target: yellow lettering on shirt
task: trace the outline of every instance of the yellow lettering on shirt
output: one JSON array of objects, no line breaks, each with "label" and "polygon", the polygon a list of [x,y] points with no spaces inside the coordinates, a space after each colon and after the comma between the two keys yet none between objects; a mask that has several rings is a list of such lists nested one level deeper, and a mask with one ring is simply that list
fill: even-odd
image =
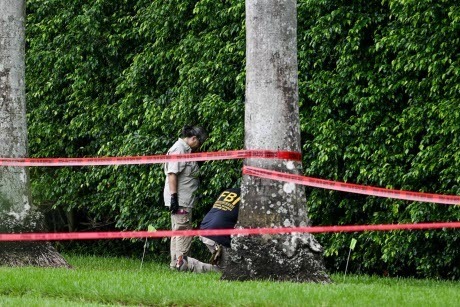
[{"label": "yellow lettering on shirt", "polygon": [[238,195],[235,193],[232,192],[227,195],[226,196],[226,197],[222,200],[230,203],[234,203],[233,202]]},{"label": "yellow lettering on shirt", "polygon": [[222,192],[218,199],[214,204],[213,207],[220,210],[229,211],[233,210],[240,200],[240,197],[238,197],[238,194],[231,192],[225,191],[223,192]]}]

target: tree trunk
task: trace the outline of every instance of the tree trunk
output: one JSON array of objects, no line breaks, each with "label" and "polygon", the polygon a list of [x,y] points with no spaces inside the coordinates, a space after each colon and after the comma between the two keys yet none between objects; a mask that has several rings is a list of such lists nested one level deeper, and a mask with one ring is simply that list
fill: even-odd
[{"label": "tree trunk", "polygon": [[[27,133],[25,101],[25,0],[0,0],[0,139],[0,157],[27,157]],[[43,217],[35,209],[31,203],[29,180],[29,175],[27,169],[23,167],[0,167],[0,233],[15,233],[22,232],[43,231]],[[46,242],[0,242],[0,265],[68,266],[64,259]]]},{"label": "tree trunk", "polygon": [[[301,151],[300,130],[298,102],[297,51],[296,33],[297,29],[296,0],[246,0],[246,95],[245,118],[245,149],[263,149]],[[241,280],[264,279],[303,282],[331,282],[326,272],[322,255],[322,248],[312,235],[307,233],[252,236],[237,236],[232,239],[231,259],[221,278],[229,280]],[[306,200],[304,186],[244,175],[242,185],[242,197],[237,228],[277,227],[309,226],[306,208]],[[290,173],[302,174],[302,162],[254,159],[246,159],[245,165]]]}]

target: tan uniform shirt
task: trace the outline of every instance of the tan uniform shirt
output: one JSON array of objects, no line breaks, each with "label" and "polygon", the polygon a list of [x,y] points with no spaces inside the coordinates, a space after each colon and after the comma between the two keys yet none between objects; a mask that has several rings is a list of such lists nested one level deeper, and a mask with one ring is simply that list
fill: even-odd
[{"label": "tan uniform shirt", "polygon": [[[172,173],[177,174],[177,192],[180,207],[187,207],[192,208],[194,207],[195,197],[194,193],[198,189],[199,181],[198,175],[199,169],[197,162],[193,161],[189,161],[185,162],[170,162],[164,164],[164,172],[166,176],[164,191],[164,196],[165,206],[170,206],[170,202],[171,196],[169,186],[168,174]],[[177,142],[170,148],[167,154],[170,155],[191,153],[191,149],[183,139],[179,138]]]}]

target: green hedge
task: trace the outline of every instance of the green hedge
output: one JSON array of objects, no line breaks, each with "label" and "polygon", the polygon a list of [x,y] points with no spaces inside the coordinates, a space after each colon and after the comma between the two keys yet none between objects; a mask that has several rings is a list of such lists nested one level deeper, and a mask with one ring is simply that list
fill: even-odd
[{"label": "green hedge", "polygon": [[[460,194],[460,146],[460,112],[459,108],[460,89],[459,34],[460,6],[454,1],[351,1],[299,1],[299,44],[301,97],[304,164],[308,175],[348,182],[391,188],[437,193]],[[460,278],[460,254],[458,248],[460,237],[458,230],[427,231],[325,235],[321,237],[331,266],[343,272],[351,236],[359,240],[351,261],[354,270],[381,274]],[[378,198],[314,189],[309,195],[308,203],[314,224],[334,225],[458,221],[460,214],[459,207]]]},{"label": "green hedge", "polygon": [[[184,0],[159,1],[95,0],[27,0],[27,91],[30,155],[36,157],[83,157],[164,154],[177,138],[181,127],[187,123],[204,125],[212,133],[204,149],[208,151],[242,149],[244,139],[244,114],[245,46],[244,1]],[[342,1],[298,0],[299,89],[305,174],[322,178],[392,188],[435,193],[460,194],[460,163],[459,58],[460,6],[453,1]],[[162,192],[164,181],[161,165],[46,168],[32,168],[34,202],[48,212],[50,222],[56,230],[121,229],[146,229],[149,224],[159,229],[168,228],[169,216],[163,208]],[[460,238],[457,230],[318,235],[326,250],[326,259],[331,270],[344,271],[350,237],[358,238],[357,249],[352,253],[351,268],[355,272],[459,279],[460,254],[457,248]],[[313,225],[327,225],[456,221],[460,216],[458,207],[376,198],[309,188],[308,206]],[[241,176],[242,161],[211,161],[202,164],[201,197],[195,221],[199,221],[221,189],[234,184]],[[164,242],[153,247],[163,252],[168,245]]]}]

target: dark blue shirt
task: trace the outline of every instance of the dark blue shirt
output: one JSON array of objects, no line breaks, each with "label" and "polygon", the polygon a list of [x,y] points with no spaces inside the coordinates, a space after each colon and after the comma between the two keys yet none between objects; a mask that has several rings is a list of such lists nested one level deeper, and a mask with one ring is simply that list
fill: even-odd
[{"label": "dark blue shirt", "polygon": [[[241,192],[239,188],[234,188],[230,189],[227,189],[221,193],[219,197],[215,202],[211,210],[205,216],[200,226],[200,229],[233,229],[238,219],[238,215]],[[228,236],[208,236],[206,237],[226,247],[230,247],[231,238],[229,234]]]}]

